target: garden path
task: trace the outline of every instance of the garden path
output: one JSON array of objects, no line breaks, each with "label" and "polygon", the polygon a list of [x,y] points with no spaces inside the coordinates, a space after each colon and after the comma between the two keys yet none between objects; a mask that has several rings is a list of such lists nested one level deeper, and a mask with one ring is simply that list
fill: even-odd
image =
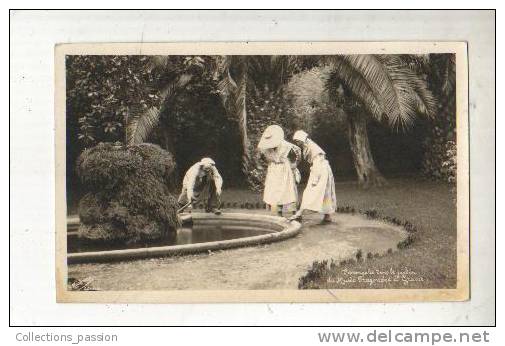
[{"label": "garden path", "polygon": [[338,261],[355,256],[356,252],[361,249],[365,258],[369,252],[382,254],[391,249],[395,250],[398,242],[404,238],[406,234],[401,228],[366,218],[361,215],[343,214],[335,214],[331,224],[320,225],[320,215],[310,215],[304,219],[302,232],[294,238],[271,244],[227,250],[201,254],[110,263],[77,264],[69,266],[68,276],[77,279],[93,278],[93,288],[101,290],[149,290],[252,289],[297,289],[299,277],[305,274],[315,260],[333,259]]}]

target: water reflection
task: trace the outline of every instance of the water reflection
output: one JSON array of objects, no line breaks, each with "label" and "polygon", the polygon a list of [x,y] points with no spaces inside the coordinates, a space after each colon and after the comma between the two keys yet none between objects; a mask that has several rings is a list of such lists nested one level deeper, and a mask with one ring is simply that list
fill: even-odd
[{"label": "water reflection", "polygon": [[255,236],[265,234],[270,232],[256,229],[238,228],[218,226],[198,226],[194,225],[193,227],[183,227],[178,229],[176,234],[172,235],[170,239],[166,239],[162,241],[154,242],[147,244],[136,244],[132,245],[116,244],[109,244],[105,245],[100,242],[95,242],[73,236],[68,237],[67,247],[68,253],[95,251],[102,251],[106,250],[149,247],[173,245],[179,245],[200,243],[241,238]]}]

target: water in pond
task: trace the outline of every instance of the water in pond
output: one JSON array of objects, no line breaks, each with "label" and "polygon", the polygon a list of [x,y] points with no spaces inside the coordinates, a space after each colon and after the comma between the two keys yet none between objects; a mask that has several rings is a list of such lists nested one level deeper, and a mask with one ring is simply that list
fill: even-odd
[{"label": "water in pond", "polygon": [[67,249],[68,253],[111,250],[161,246],[178,245],[200,243],[239,238],[250,237],[270,233],[270,231],[252,228],[238,228],[218,226],[194,226],[192,227],[183,227],[178,229],[176,236],[162,241],[152,242],[148,244],[135,244],[131,245],[117,244],[104,244],[101,242],[91,241],[80,238],[75,234],[67,236]]}]

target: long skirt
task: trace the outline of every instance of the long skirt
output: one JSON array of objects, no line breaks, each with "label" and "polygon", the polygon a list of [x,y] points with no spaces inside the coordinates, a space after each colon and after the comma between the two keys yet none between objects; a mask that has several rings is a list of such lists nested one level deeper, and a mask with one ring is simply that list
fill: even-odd
[{"label": "long skirt", "polygon": [[[221,209],[221,198],[217,193],[214,181],[206,179],[205,178],[202,182],[196,183],[193,189],[193,196],[194,200],[198,202],[203,203],[205,208],[206,212],[210,212],[214,209]],[[184,186],[178,200],[179,205],[182,206],[189,202],[187,196],[187,187]]]},{"label": "long skirt", "polygon": [[283,163],[270,163],[268,167],[265,182],[265,186],[263,198],[264,202],[269,205],[272,211],[279,212],[295,211],[298,197],[298,192],[293,171],[288,161]]},{"label": "long skirt", "polygon": [[[300,209],[310,210],[316,212],[327,214],[334,213],[336,209],[337,205],[334,179],[332,171],[328,161],[325,159],[314,163],[312,166],[306,189],[304,191]],[[313,185],[314,181],[317,184]]]}]

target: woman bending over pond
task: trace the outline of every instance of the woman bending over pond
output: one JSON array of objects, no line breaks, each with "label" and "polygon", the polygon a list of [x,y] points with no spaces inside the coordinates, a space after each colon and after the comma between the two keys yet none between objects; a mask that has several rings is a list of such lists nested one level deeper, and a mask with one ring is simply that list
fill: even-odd
[{"label": "woman bending over pond", "polygon": [[283,129],[277,125],[272,125],[266,128],[258,145],[258,149],[268,164],[263,199],[272,212],[282,216],[283,212],[295,213],[297,208],[298,195],[297,186],[297,182],[299,182],[300,174],[297,168],[297,164],[301,156],[301,150],[295,145],[285,140]]},{"label": "woman bending over pond", "polygon": [[306,132],[300,130],[294,133],[293,139],[296,144],[302,148],[302,157],[308,161],[311,166],[309,178],[306,187],[304,191],[300,208],[290,220],[294,220],[301,221],[302,215],[306,210],[319,213],[324,214],[323,222],[331,222],[331,214],[335,212],[337,206],[334,179],[333,174],[325,153],[316,143],[309,138]]}]

